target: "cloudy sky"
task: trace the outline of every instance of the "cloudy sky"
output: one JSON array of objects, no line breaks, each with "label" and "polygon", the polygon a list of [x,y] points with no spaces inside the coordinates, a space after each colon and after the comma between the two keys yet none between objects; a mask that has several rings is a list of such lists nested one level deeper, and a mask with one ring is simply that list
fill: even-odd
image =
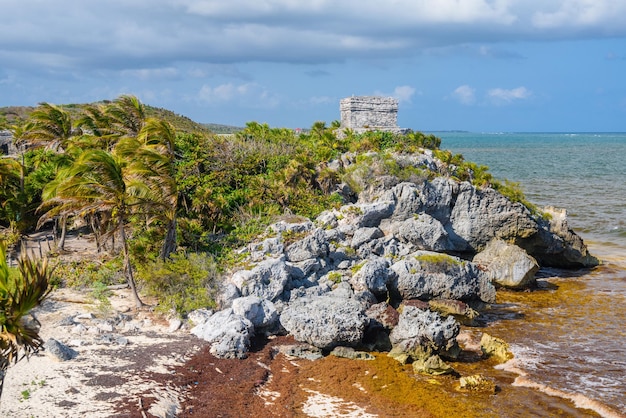
[{"label": "cloudy sky", "polygon": [[114,98],[124,93],[135,94],[148,104],[167,108],[198,121],[240,125],[253,120],[276,126],[308,127],[317,120],[330,122],[339,118],[339,99],[353,95],[394,95],[400,102],[399,125],[419,130],[522,131],[626,131],[626,0],[95,0],[0,0],[0,105],[34,105],[43,101],[54,103],[81,103]]}]

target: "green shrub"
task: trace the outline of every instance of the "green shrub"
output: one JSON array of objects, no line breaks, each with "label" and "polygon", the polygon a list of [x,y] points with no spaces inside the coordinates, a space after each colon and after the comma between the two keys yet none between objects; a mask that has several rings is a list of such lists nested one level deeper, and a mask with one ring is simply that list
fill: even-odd
[{"label": "green shrub", "polygon": [[217,293],[219,278],[218,266],[213,256],[203,253],[174,253],[165,261],[159,259],[137,267],[137,273],[138,279],[147,293],[158,298],[159,304],[157,309],[163,313],[173,310],[182,315],[199,308],[216,308],[215,298]]},{"label": "green shrub", "polygon": [[91,287],[97,282],[107,285],[112,285],[126,283],[122,265],[123,261],[121,257],[116,257],[106,261],[96,261],[84,260],[61,263],[56,267],[55,274],[59,279],[61,285],[80,288]]},{"label": "green shrub", "polygon": [[460,267],[464,263],[446,254],[421,254],[414,257],[420,264],[424,264],[428,265],[433,269],[438,272],[445,273],[452,269]]}]

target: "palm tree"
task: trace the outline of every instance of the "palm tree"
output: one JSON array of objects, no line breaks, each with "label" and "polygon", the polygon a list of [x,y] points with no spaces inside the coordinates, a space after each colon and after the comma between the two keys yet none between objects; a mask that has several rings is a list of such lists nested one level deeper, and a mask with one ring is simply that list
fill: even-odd
[{"label": "palm tree", "polygon": [[143,127],[146,117],[145,107],[136,96],[129,95],[122,95],[115,100],[106,110],[106,115],[109,119],[111,131],[119,136],[136,137]]},{"label": "palm tree", "polygon": [[[71,139],[81,134],[82,131],[73,129],[72,120],[70,113],[64,109],[55,105],[43,102],[30,114],[28,130],[22,135],[23,141],[29,145],[35,147],[44,147],[52,150],[58,153],[67,151],[71,146]],[[67,216],[62,216],[56,219],[61,225],[61,235],[58,245],[61,250],[64,249],[67,230]]]},{"label": "palm tree", "polygon": [[18,262],[19,275],[11,275],[6,262],[6,249],[0,242],[0,381],[0,397],[1,397],[5,374],[10,364],[18,362],[21,358],[28,357],[39,350],[43,342],[39,334],[39,323],[35,320],[31,320],[27,317],[32,309],[39,305],[47,296],[51,290],[50,281],[54,269],[49,267],[46,259],[34,261],[23,253]]},{"label": "palm tree", "polygon": [[152,193],[151,200],[146,202],[146,207],[154,209],[151,212],[153,216],[164,221],[166,228],[165,238],[160,253],[160,257],[165,260],[176,248],[177,241],[176,236],[178,192],[175,174],[175,166],[174,143],[176,135],[175,130],[169,122],[154,118],[147,118],[145,123],[137,138],[141,146],[135,153],[135,161],[147,168],[145,179],[149,184],[149,189]]},{"label": "palm tree", "polygon": [[57,152],[61,149],[66,147],[71,137],[76,136],[79,132],[73,129],[71,115],[65,110],[53,104],[42,102],[29,116],[30,125],[28,130],[22,137],[32,146],[44,146]]},{"label": "palm tree", "polygon": [[150,195],[149,184],[146,180],[145,167],[127,162],[121,157],[103,150],[89,149],[84,151],[71,166],[60,172],[56,180],[44,189],[44,201],[42,208],[51,208],[39,219],[39,226],[52,217],[59,215],[81,215],[103,213],[112,216],[114,226],[111,234],[119,232],[124,258],[125,274],[137,307],[144,306],[137,292],[131,263],[126,229],[130,214],[138,210]]}]

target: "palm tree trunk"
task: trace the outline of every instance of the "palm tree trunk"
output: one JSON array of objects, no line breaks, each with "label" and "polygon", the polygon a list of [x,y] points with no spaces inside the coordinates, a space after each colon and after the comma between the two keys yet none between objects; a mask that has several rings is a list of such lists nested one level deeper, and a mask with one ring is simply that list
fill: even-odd
[{"label": "palm tree trunk", "polygon": [[123,216],[120,216],[119,226],[124,256],[124,262],[126,273],[128,283],[131,289],[131,292],[135,302],[136,307],[140,308],[144,305],[139,296],[137,292],[136,285],[134,280],[132,267],[130,259],[127,240],[124,225],[124,220]]},{"label": "palm tree trunk", "polygon": [[169,257],[170,254],[176,250],[177,243],[176,230],[177,221],[176,223],[176,217],[174,216],[168,223],[167,230],[163,245],[160,252],[160,258],[164,260]]},{"label": "palm tree trunk", "polygon": [[67,216],[63,215],[60,219],[62,231],[61,229],[61,235],[58,246],[60,250],[64,250],[65,240],[66,240],[67,224]]},{"label": "palm tree trunk", "polygon": [[89,223],[95,238],[97,250],[97,253],[100,253],[101,251],[100,234],[97,217],[97,214],[93,214],[89,216]]}]

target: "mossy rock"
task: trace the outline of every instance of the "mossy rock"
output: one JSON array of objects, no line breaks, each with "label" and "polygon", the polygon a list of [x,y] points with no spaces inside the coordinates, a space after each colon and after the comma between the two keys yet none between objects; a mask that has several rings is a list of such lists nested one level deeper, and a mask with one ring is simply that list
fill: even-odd
[{"label": "mossy rock", "polygon": [[333,349],[329,354],[338,357],[345,358],[355,360],[373,360],[376,358],[369,353],[362,351],[356,351],[354,348],[342,346],[338,346]]},{"label": "mossy rock", "polygon": [[438,355],[433,355],[424,359],[419,359],[413,362],[413,370],[418,373],[426,374],[431,375],[436,375],[451,374],[455,372],[453,368],[442,360]]},{"label": "mossy rock", "polygon": [[466,391],[480,392],[494,394],[496,393],[497,389],[495,382],[479,374],[475,375],[460,377],[459,386],[459,390]]},{"label": "mossy rock", "polygon": [[480,344],[481,349],[483,353],[486,357],[494,357],[503,362],[505,362],[514,357],[512,353],[511,353],[509,345],[503,340],[499,338],[490,335],[486,333],[483,333]]}]

